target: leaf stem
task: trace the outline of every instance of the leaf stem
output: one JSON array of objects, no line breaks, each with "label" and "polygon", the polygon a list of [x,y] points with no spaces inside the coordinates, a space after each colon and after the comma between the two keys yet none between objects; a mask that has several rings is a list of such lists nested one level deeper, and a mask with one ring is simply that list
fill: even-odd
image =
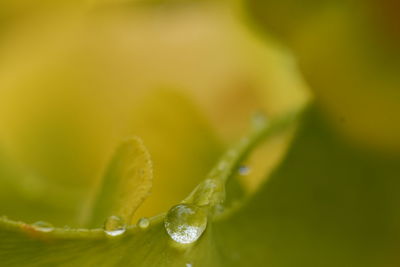
[{"label": "leaf stem", "polygon": [[303,112],[303,108],[277,118],[273,120],[269,121],[261,114],[255,114],[252,119],[252,129],[248,135],[242,138],[233,146],[224,153],[214,168],[210,172],[205,180],[196,187],[192,192],[182,203],[190,203],[202,206],[213,206],[224,203],[225,197],[225,185],[227,181],[237,169],[239,165],[253,150],[258,144],[267,138],[280,132],[286,129],[294,123],[300,117]]}]

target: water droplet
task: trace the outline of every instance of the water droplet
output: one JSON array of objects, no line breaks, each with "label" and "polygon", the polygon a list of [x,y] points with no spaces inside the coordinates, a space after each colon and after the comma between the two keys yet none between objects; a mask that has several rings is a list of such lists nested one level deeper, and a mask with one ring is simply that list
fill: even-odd
[{"label": "water droplet", "polygon": [[264,113],[260,111],[254,113],[251,120],[253,128],[258,129],[266,126],[268,122],[268,119]]},{"label": "water droplet", "polygon": [[104,227],[105,230],[104,230],[107,235],[112,236],[118,236],[123,234],[126,230],[124,222],[122,218],[117,216],[110,216],[106,221]]},{"label": "water droplet", "polygon": [[193,267],[193,264],[191,263],[186,263],[186,267]]},{"label": "water droplet", "polygon": [[243,165],[239,167],[238,171],[240,175],[245,176],[249,174],[251,170],[248,166]]},{"label": "water droplet", "polygon": [[50,223],[42,221],[39,221],[32,224],[32,226],[37,230],[43,232],[50,232],[54,230],[54,228]]},{"label": "water droplet", "polygon": [[137,224],[138,227],[142,229],[146,229],[150,224],[150,220],[148,218],[144,217],[142,218],[140,218]]},{"label": "water droplet", "polygon": [[206,228],[207,224],[207,209],[195,205],[189,204],[181,204],[175,206],[170,209],[165,218],[164,224],[167,232],[172,239],[177,242],[183,244],[189,244],[195,242],[202,234]]}]

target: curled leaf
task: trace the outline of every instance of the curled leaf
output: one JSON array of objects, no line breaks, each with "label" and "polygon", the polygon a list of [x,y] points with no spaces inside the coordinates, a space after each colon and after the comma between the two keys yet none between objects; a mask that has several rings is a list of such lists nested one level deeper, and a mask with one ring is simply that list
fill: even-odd
[{"label": "curled leaf", "polygon": [[146,198],[149,194],[151,189],[153,176],[152,163],[149,153],[140,138],[134,137],[122,143],[116,151],[107,169],[100,188],[95,198],[89,225],[92,227],[97,227],[103,223],[105,219],[111,216],[119,216],[125,223],[130,223],[134,213]]},{"label": "curled leaf", "polygon": [[[193,202],[174,206],[167,215],[163,214],[149,219],[146,227],[127,226],[120,238],[107,238],[107,232],[100,229],[91,229],[45,228],[0,218],[0,261],[8,266],[51,266],[63,264],[73,266],[213,266],[226,266],[226,264],[245,266],[243,261],[231,258],[232,253],[241,253],[247,251],[247,247],[255,249],[251,242],[240,248],[236,248],[237,238],[245,239],[241,230],[235,227],[238,223],[234,212],[223,212],[229,216],[219,217],[210,216],[210,208],[216,207],[225,200],[218,189],[224,188],[226,180],[231,177],[233,170],[257,145],[261,141],[293,124],[294,120],[297,116],[290,115],[254,129],[249,136],[228,151],[203,183],[201,183],[185,201]],[[96,224],[108,216],[115,215],[128,219],[143,199],[151,184],[151,161],[140,139],[132,138],[119,147],[108,168],[93,211],[92,224]],[[221,187],[208,187],[211,180],[219,183]],[[250,258],[245,263],[252,265],[261,263]],[[249,228],[260,229],[262,222]],[[149,176],[143,177],[142,167]],[[233,158],[233,151],[238,154]],[[245,205],[240,209],[246,211]],[[258,201],[255,205],[263,205]],[[136,189],[139,193],[135,196]],[[207,202],[203,207],[203,201]]]}]

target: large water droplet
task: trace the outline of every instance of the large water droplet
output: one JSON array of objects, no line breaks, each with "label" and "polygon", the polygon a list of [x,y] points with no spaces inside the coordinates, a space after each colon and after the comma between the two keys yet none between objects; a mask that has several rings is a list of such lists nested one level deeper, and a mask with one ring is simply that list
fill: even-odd
[{"label": "large water droplet", "polygon": [[189,244],[195,242],[202,234],[206,228],[207,224],[207,209],[195,205],[189,204],[181,204],[175,206],[170,209],[165,218],[164,224],[167,232],[172,239],[177,242],[183,244]]},{"label": "large water droplet", "polygon": [[142,229],[147,229],[145,228],[149,227],[150,223],[150,220],[148,218],[144,217],[142,218],[140,218],[137,224],[138,227]]},{"label": "large water droplet", "polygon": [[125,224],[122,218],[117,216],[110,216],[106,221],[104,225],[105,233],[110,236],[118,236],[122,234],[126,231]]},{"label": "large water droplet", "polygon": [[39,221],[32,224],[32,226],[37,230],[43,232],[50,232],[54,230],[54,228],[50,223],[42,221]]}]

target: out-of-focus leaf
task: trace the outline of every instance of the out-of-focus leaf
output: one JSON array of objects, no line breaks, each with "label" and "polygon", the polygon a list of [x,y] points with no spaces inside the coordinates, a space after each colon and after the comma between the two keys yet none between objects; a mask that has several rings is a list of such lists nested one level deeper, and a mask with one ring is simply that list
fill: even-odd
[{"label": "out-of-focus leaf", "polygon": [[95,197],[92,209],[89,213],[89,224],[90,228],[99,227],[104,223],[105,219],[111,216],[118,216],[126,223],[130,224],[134,213],[146,198],[149,194],[152,186],[153,172],[151,158],[141,139],[136,137],[131,138],[120,145],[112,159],[107,169],[101,185]]},{"label": "out-of-focus leaf", "polygon": [[400,151],[400,117],[395,115],[400,113],[400,77],[399,73],[400,65],[398,16],[394,16],[393,11],[398,13],[399,7],[396,1],[364,1],[360,0],[352,1],[310,0],[306,1],[286,0],[244,0],[245,5],[257,28],[261,30],[264,35],[275,35],[283,44],[291,49],[306,80],[315,94],[317,100],[341,132],[350,137],[353,142],[388,151]]},{"label": "out-of-focus leaf", "polygon": [[223,255],[227,266],[271,266],[275,267],[300,266],[358,266],[367,267],[395,266],[399,265],[398,248],[400,241],[400,197],[398,193],[400,189],[400,155],[389,157],[367,149],[361,149],[341,138],[321,114],[319,109],[313,108],[306,116],[285,159],[263,187],[244,208],[225,221],[219,222],[213,227],[214,241],[218,246],[219,253]]},{"label": "out-of-focus leaf", "polygon": [[30,223],[41,219],[45,219],[59,225],[70,224],[74,224],[76,218],[75,216],[78,212],[80,207],[74,205],[77,195],[81,194],[80,190],[72,191],[72,188],[65,187],[55,183],[50,183],[46,181],[38,174],[23,168],[14,161],[10,159],[9,155],[2,154],[0,158],[0,210],[2,215],[6,214],[12,218],[22,219]]}]

